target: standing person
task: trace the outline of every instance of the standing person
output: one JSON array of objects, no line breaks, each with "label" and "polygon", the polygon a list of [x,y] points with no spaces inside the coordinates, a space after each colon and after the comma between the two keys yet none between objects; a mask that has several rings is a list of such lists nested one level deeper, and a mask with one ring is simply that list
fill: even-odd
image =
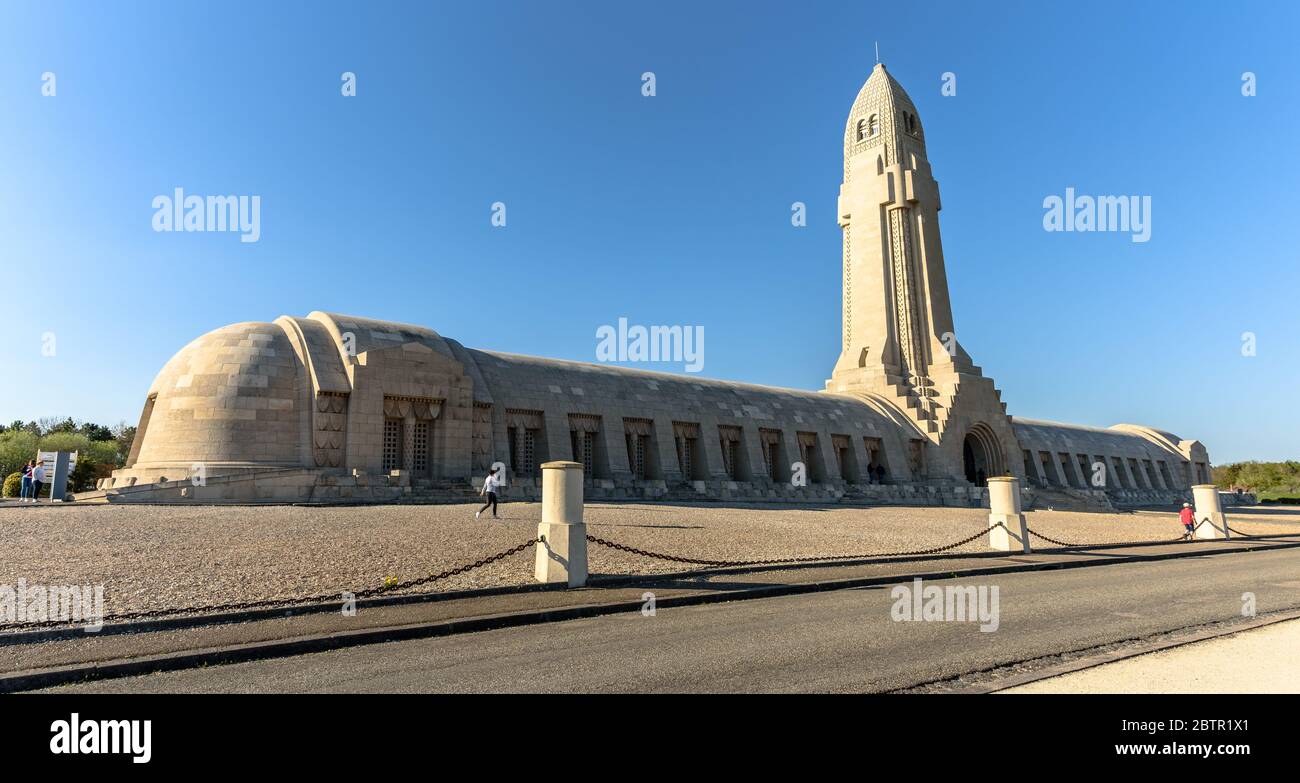
[{"label": "standing person", "polygon": [[484,480],[483,486],[479,494],[486,495],[486,501],[483,507],[476,511],[475,518],[478,519],[483,511],[491,506],[493,518],[498,518],[497,511],[497,490],[503,484],[498,474],[499,469],[493,466]]},{"label": "standing person", "polygon": [[1184,539],[1188,540],[1192,539],[1196,528],[1193,509],[1190,503],[1184,503],[1179,515],[1180,519],[1185,529]]},{"label": "standing person", "polygon": [[20,502],[25,502],[32,497],[32,474],[34,466],[34,461],[29,460],[26,465],[22,467],[22,472],[20,498]]},{"label": "standing person", "polygon": [[46,477],[46,471],[43,461],[36,462],[32,472],[32,502],[39,502],[39,496]]}]

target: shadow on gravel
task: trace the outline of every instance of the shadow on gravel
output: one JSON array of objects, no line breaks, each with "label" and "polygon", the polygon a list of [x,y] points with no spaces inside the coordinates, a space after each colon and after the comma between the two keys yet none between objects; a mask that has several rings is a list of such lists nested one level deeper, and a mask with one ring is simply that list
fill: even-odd
[{"label": "shadow on gravel", "polygon": [[704,529],[704,525],[684,525],[662,524],[630,524],[608,523],[600,523],[588,522],[587,527],[631,528],[670,529]]}]

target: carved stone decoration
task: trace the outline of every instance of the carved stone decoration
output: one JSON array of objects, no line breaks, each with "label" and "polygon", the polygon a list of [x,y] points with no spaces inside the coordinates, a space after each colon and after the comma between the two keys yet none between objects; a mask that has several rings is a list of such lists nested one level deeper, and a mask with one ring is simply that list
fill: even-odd
[{"label": "carved stone decoration", "polygon": [[443,399],[421,398],[385,395],[384,400],[384,415],[389,418],[405,419],[409,414],[420,420],[432,420],[440,417]]},{"label": "carved stone decoration", "polygon": [[652,421],[648,419],[630,418],[624,418],[624,429],[626,434],[638,436],[650,436],[652,432]]},{"label": "carved stone decoration", "polygon": [[514,409],[507,409],[506,414],[506,426],[522,430],[538,430],[542,429],[543,423],[543,416],[542,412],[538,411]]},{"label": "carved stone decoration", "polygon": [[600,431],[600,416],[589,415],[585,414],[569,414],[570,431],[597,433]]},{"label": "carved stone decoration", "polygon": [[315,414],[313,418],[313,462],[318,467],[340,467],[343,463],[343,455],[345,438],[344,431],[346,426],[348,398],[346,394],[331,392],[319,392],[315,401]]},{"label": "carved stone decoration", "polygon": [[492,460],[493,445],[492,436],[492,406],[488,403],[475,402],[473,409],[472,432],[472,466],[476,473],[483,471],[490,467]]}]

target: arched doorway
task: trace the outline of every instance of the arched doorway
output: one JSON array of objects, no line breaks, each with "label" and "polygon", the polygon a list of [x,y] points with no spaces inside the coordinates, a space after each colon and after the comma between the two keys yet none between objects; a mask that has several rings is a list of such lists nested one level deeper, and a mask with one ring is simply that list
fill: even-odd
[{"label": "arched doorway", "polygon": [[965,436],[963,442],[963,460],[965,479],[971,483],[984,486],[988,477],[1004,475],[1005,468],[1000,446],[993,432],[987,425],[981,423],[972,426]]}]

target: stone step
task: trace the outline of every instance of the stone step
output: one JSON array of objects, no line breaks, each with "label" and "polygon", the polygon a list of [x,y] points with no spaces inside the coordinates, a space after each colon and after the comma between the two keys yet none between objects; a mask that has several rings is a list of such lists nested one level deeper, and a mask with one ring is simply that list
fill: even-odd
[{"label": "stone step", "polygon": [[1033,499],[1032,508],[1036,510],[1051,509],[1061,511],[1113,511],[1114,507],[1106,494],[1098,490],[1082,490],[1070,488],[1034,486],[1033,491]]}]

